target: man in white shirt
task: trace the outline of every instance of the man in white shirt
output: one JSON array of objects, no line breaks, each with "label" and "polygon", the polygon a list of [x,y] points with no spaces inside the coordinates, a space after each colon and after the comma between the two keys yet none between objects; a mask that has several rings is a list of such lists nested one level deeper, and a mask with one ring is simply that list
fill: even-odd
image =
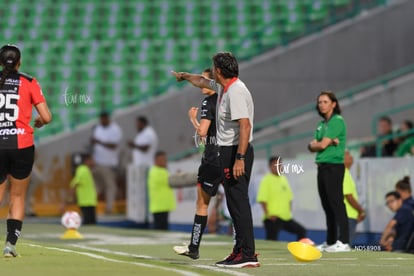
[{"label": "man in white shirt", "polygon": [[132,160],[134,165],[140,166],[144,166],[148,168],[153,165],[155,153],[157,149],[158,143],[158,138],[156,133],[153,128],[149,124],[147,118],[143,116],[138,116],[136,119],[136,124],[138,133],[135,137],[134,141],[129,141],[128,145],[132,148]]},{"label": "man in white shirt", "polygon": [[103,111],[100,115],[100,123],[94,128],[91,140],[93,147],[93,157],[96,165],[93,172],[97,187],[98,194],[105,192],[106,205],[105,212],[108,214],[112,213],[117,191],[116,173],[119,163],[119,147],[122,137],[122,130],[115,122],[111,122],[109,113]]},{"label": "man in white shirt", "polygon": [[149,218],[149,202],[147,190],[147,185],[146,181],[148,172],[150,168],[154,163],[155,154],[157,150],[158,144],[158,138],[156,133],[152,127],[150,126],[147,118],[143,116],[137,116],[136,121],[137,133],[134,140],[127,143],[132,150],[132,163],[135,167],[139,167],[141,172],[145,173],[145,176],[140,179],[145,179],[145,183],[130,183],[136,187],[129,186],[127,193],[128,193],[127,198],[134,195],[134,191],[136,192],[138,191],[145,192],[145,224],[148,224]]}]

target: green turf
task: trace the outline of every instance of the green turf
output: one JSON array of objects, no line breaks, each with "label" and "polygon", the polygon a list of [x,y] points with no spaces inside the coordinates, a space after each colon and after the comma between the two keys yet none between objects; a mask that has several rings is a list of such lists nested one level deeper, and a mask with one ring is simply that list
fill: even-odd
[{"label": "green turf", "polygon": [[[414,255],[382,252],[364,251],[355,251],[348,253],[324,253],[320,260],[308,263],[297,262],[286,249],[286,243],[257,240],[256,247],[261,264],[261,268],[247,269],[226,269],[214,267],[214,263],[223,258],[231,251],[232,244],[230,236],[219,236],[205,235],[203,241],[200,253],[200,259],[195,261],[175,254],[172,250],[172,245],[179,245],[189,239],[189,233],[147,231],[131,229],[123,229],[95,226],[81,227],[80,232],[86,238],[82,240],[61,240],[60,237],[64,231],[63,227],[57,224],[26,223],[23,230],[22,236],[17,245],[17,251],[21,254],[21,258],[3,259],[0,263],[1,275],[57,275],[62,276],[103,275],[200,275],[316,275],[410,275],[414,270]],[[0,224],[0,230],[5,230],[5,225],[3,220]]]}]

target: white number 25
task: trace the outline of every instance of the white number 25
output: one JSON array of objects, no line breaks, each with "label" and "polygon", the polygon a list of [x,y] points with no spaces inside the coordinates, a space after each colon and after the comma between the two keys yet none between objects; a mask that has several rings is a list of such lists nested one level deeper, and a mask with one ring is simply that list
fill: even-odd
[{"label": "white number 25", "polygon": [[17,94],[0,94],[0,110],[2,110],[2,112],[0,112],[0,121],[4,121],[6,120],[12,122],[16,121],[18,117],[19,109],[17,102],[20,96]]}]

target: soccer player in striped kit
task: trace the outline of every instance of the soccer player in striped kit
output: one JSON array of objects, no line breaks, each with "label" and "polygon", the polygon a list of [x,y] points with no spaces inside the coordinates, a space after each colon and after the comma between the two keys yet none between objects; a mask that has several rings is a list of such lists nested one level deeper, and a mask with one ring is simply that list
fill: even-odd
[{"label": "soccer player in striped kit", "polygon": [[21,232],[25,210],[25,197],[34,160],[34,143],[33,130],[30,124],[33,105],[39,114],[34,121],[34,126],[38,128],[50,122],[52,117],[40,87],[36,79],[18,71],[21,64],[21,52],[17,46],[8,44],[3,46],[0,50],[0,62],[2,67],[0,83],[0,199],[2,200],[4,195],[7,179],[10,183],[10,189],[9,210],[7,220],[7,233],[6,242],[3,253],[5,257],[18,257],[15,246]]}]

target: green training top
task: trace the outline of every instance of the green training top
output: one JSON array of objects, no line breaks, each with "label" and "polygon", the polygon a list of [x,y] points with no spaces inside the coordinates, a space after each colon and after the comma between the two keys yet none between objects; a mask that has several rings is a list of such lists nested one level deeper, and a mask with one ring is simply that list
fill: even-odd
[{"label": "green training top", "polygon": [[287,179],[284,175],[279,176],[272,173],[268,173],[268,174],[264,176],[260,183],[257,195],[257,202],[262,203],[266,203],[267,207],[268,214],[263,217],[263,221],[264,220],[272,216],[275,216],[283,220],[287,221],[292,219],[291,206],[290,206],[293,195],[289,183]]},{"label": "green training top", "polygon": [[89,207],[97,205],[97,194],[94,180],[91,171],[89,167],[85,165],[79,165],[76,170],[73,178],[70,183],[70,187],[76,189],[77,204],[81,207]]},{"label": "green training top", "polygon": [[175,195],[174,192],[169,185],[168,178],[168,170],[162,167],[154,166],[150,168],[148,176],[148,181],[149,203],[149,209],[150,213],[168,212],[174,210],[176,207]]},{"label": "green training top", "polygon": [[342,116],[337,114],[333,114],[327,122],[324,120],[319,123],[315,131],[314,138],[319,142],[325,137],[332,139],[337,138],[340,140],[338,146],[330,145],[322,151],[317,152],[316,159],[316,163],[330,163],[339,164],[344,163],[344,158],[346,142],[346,125],[344,120]]},{"label": "green training top", "polygon": [[396,155],[400,157],[407,155],[414,155],[412,152],[412,148],[414,148],[414,136],[407,138],[403,143],[398,146],[397,150]]}]

